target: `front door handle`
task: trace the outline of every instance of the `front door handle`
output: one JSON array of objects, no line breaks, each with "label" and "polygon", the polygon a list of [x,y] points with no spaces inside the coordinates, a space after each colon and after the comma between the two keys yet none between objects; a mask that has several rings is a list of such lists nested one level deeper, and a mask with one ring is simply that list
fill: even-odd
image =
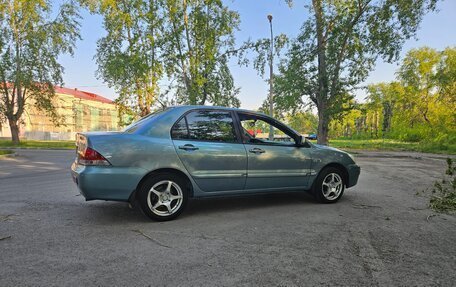
[{"label": "front door handle", "polygon": [[265,150],[258,148],[253,148],[249,150],[249,152],[257,154],[264,153],[265,153]]},{"label": "front door handle", "polygon": [[183,150],[190,151],[198,150],[200,148],[193,146],[195,145],[190,144],[186,144],[182,146],[178,146],[178,148]]}]

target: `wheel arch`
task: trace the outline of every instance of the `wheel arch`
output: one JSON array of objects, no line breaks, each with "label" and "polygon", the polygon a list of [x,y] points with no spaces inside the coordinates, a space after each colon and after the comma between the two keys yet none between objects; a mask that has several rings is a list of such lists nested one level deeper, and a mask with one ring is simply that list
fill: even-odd
[{"label": "wheel arch", "polygon": [[191,181],[187,174],[186,174],[180,170],[173,168],[162,168],[151,171],[144,175],[137,185],[135,190],[134,190],[130,196],[129,201],[129,202],[133,202],[135,200],[137,191],[139,190],[139,188],[143,183],[146,179],[157,174],[162,173],[171,173],[179,176],[185,180],[188,186],[189,190],[189,197],[193,197],[193,186]]},{"label": "wheel arch", "polygon": [[349,174],[347,168],[343,165],[339,163],[335,162],[333,162],[328,164],[327,164],[320,169],[319,174],[325,169],[329,167],[331,167],[339,169],[342,173],[343,179],[345,183],[345,188],[349,182]]}]

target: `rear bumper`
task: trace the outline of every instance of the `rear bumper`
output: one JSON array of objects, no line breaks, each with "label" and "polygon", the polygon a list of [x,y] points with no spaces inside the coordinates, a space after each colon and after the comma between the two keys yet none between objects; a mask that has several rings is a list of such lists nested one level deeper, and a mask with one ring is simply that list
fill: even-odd
[{"label": "rear bumper", "polygon": [[107,166],[86,166],[80,165],[74,162],[71,167],[71,173],[73,180],[86,200],[94,200],[98,199],[102,200],[123,201],[127,201],[139,182],[146,173],[144,169],[130,167],[126,168]]},{"label": "rear bumper", "polygon": [[347,167],[348,175],[349,180],[348,181],[347,188],[351,187],[357,184],[360,173],[360,166],[359,166],[355,164],[352,164]]}]

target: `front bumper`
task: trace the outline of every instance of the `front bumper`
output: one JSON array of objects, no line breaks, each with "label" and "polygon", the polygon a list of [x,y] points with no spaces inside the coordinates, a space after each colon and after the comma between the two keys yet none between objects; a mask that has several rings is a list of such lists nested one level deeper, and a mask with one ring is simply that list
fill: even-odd
[{"label": "front bumper", "polygon": [[71,173],[73,180],[86,200],[94,200],[98,199],[102,200],[123,201],[127,201],[132,193],[136,188],[143,176],[147,173],[144,169],[128,167],[127,168],[107,166],[88,166],[80,165],[74,162],[71,167]]},{"label": "front bumper", "polygon": [[347,167],[348,175],[348,184],[345,186],[348,188],[353,186],[357,184],[360,173],[360,166],[359,166],[356,164],[351,164]]}]

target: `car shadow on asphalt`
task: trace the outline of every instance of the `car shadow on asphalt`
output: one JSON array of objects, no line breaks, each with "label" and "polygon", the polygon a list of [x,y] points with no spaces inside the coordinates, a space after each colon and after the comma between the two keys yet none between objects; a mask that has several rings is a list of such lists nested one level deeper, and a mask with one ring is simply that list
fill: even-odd
[{"label": "car shadow on asphalt", "polygon": [[219,197],[210,198],[192,199],[184,212],[183,216],[189,215],[224,212],[247,210],[264,209],[275,206],[279,207],[296,205],[311,204],[316,202],[310,194],[301,192],[281,192],[283,193],[247,195],[241,196]]},{"label": "car shadow on asphalt", "polygon": [[148,218],[140,211],[139,207],[129,208],[129,204],[124,202],[104,201],[91,201],[93,202],[87,203],[77,210],[82,212],[82,214],[78,216],[79,221],[90,222],[95,224],[106,225],[113,225],[129,223],[134,223],[149,222]]},{"label": "car shadow on asphalt", "polygon": [[[312,196],[307,193],[299,192],[286,192],[274,194],[263,194],[236,196],[207,198],[195,199],[190,200],[187,207],[180,217],[189,217],[197,215],[210,214],[239,211],[244,211],[266,209],[273,207],[293,206],[307,204],[311,205],[316,203]],[[153,222],[142,213],[138,205],[134,206],[133,209],[129,208],[127,203],[119,202],[112,202],[94,201],[83,207],[84,215],[77,217],[83,221],[89,221],[95,224],[108,225],[117,224]]]}]

